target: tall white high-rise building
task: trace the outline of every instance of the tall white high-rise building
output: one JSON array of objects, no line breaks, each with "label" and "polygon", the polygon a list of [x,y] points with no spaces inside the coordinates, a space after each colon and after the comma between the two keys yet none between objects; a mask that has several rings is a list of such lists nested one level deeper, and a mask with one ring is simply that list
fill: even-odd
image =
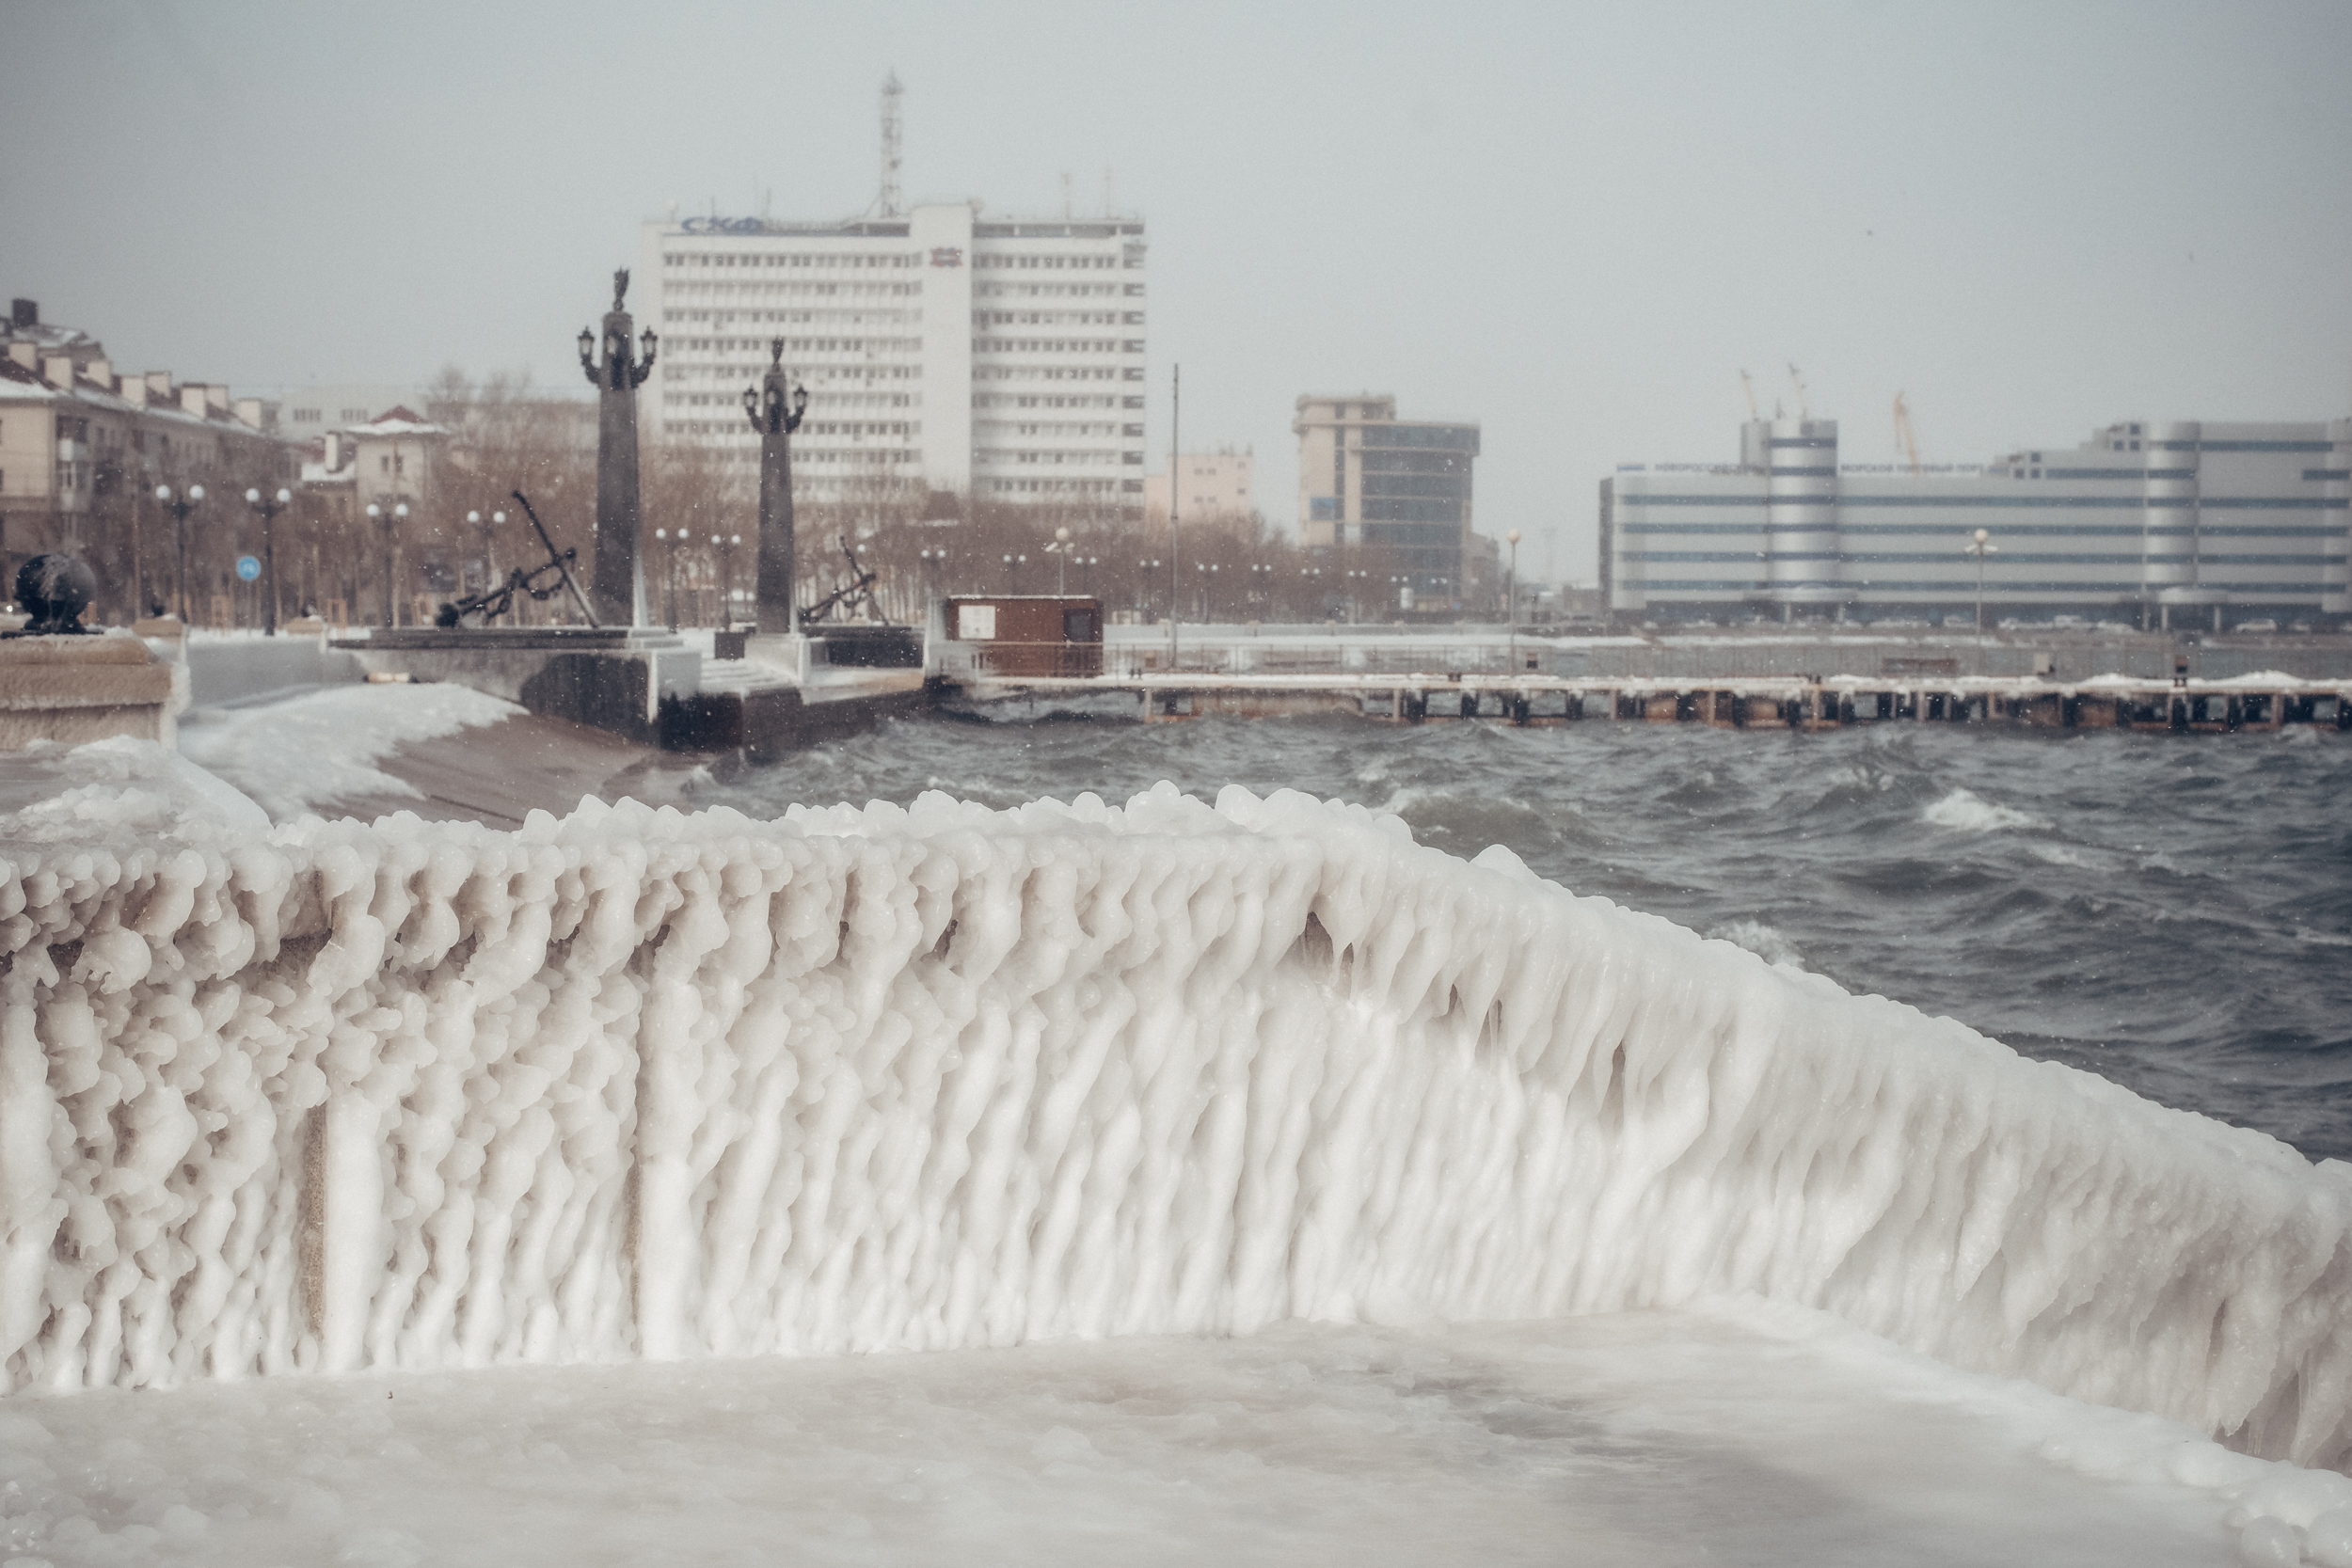
[{"label": "tall white high-rise building", "polygon": [[1080,501],[1141,515],[1144,470],[1146,239],[1141,219],[983,219],[978,202],[916,206],[910,214],[828,223],[706,217],[644,224],[639,276],[650,288],[634,302],[640,320],[659,326],[662,350],[644,393],[641,427],[662,437],[703,440],[745,462],[756,461],[757,441],[739,401],[769,365],[771,339],[784,340],[783,363],[811,392],[805,422],[793,443],[796,490],[812,500],[840,497],[871,481],[921,482],[940,513],[947,496],[1012,502]]}]

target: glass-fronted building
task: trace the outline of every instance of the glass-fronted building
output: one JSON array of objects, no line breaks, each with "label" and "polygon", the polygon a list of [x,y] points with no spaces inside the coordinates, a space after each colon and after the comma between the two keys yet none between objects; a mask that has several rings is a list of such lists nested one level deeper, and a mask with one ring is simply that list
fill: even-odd
[{"label": "glass-fronted building", "polygon": [[1980,570],[1987,618],[2051,619],[2062,615],[2146,626],[2333,619],[2352,613],[2346,569],[2352,420],[2298,423],[2122,422],[2070,449],[2022,450],[1981,466],[1917,469],[1902,465],[1841,465],[1836,420],[1757,420],[1744,425],[1739,465],[1625,465],[1600,484],[1600,578],[1610,610],[1664,620],[1783,618],[1826,614],[1867,620],[1974,616]]},{"label": "glass-fronted building", "polygon": [[1471,421],[1399,420],[1393,395],[1367,394],[1300,396],[1293,427],[1299,439],[1299,537],[1309,548],[1336,546],[1370,549],[1399,577],[1409,578],[1415,602],[1456,604],[1475,597],[1476,552],[1472,550],[1473,465],[1480,450],[1480,425]]}]

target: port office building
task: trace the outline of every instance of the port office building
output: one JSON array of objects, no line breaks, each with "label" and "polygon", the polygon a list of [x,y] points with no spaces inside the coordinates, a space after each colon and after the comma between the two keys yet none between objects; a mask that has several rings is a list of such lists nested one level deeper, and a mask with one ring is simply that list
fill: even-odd
[{"label": "port office building", "polygon": [[662,334],[655,372],[644,393],[647,429],[710,447],[731,461],[755,462],[759,444],[739,402],[770,367],[771,340],[784,340],[783,366],[812,396],[793,450],[796,489],[809,499],[837,499],[881,483],[925,483],[936,499],[1086,504],[1140,520],[1144,497],[1146,238],[1139,216],[1042,220],[982,215],[978,202],[916,205],[907,213],[834,222],[709,215],[642,225],[639,277],[650,284],[639,313]]},{"label": "port office building", "polygon": [[1748,421],[1738,465],[1624,465],[1599,486],[1599,570],[1605,603],[1613,613],[1665,620],[1827,617],[1873,620],[1974,616],[1979,560],[1970,547],[1977,529],[1987,532],[1982,585],[1987,619],[2071,616],[2147,626],[2219,626],[2253,620],[2332,620],[2352,613],[2346,568],[2352,420],[2292,423],[2118,422],[2075,448],[2016,451],[1987,465],[1936,468],[1839,463],[1836,421],[1804,419]]}]

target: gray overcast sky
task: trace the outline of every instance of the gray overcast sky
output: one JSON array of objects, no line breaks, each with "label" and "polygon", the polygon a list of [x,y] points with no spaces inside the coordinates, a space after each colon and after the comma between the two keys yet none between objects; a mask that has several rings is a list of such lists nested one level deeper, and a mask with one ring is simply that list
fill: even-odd
[{"label": "gray overcast sky", "polygon": [[1814,413],[1842,420],[1846,461],[1892,459],[1891,399],[1904,389],[1930,463],[2074,440],[2114,418],[2320,419],[2352,412],[2352,5],[2299,4],[1120,5],[306,4],[0,0],[10,97],[0,157],[0,285],[103,337],[120,363],[262,389],[317,381],[421,381],[448,363],[572,388],[572,336],[604,306],[608,270],[634,259],[635,225],[667,207],[828,218],[864,210],[877,185],[877,86],[892,67],[906,85],[906,194],[1058,214],[1068,170],[1082,212],[1100,208],[1104,171],[1151,226],[1153,466],[1165,461],[1168,365],[1184,364],[1185,446],[1254,445],[1266,514],[1287,527],[1296,513],[1292,400],[1304,390],[1392,390],[1404,414],[1480,419],[1479,531],[1528,530],[1527,570],[1591,573],[1595,482],[1618,462],[1734,457],[1742,366],[1794,413],[1786,365],[1804,370]]}]

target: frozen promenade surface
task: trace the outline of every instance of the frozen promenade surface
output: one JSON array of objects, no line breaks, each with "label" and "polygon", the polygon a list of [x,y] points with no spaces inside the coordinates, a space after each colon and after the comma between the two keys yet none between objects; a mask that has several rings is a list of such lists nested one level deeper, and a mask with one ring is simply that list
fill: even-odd
[{"label": "frozen promenade surface", "polygon": [[541,716],[469,688],[443,683],[416,685],[343,685],[269,694],[246,702],[195,709],[181,723],[180,751],[231,784],[280,823],[309,814],[366,818],[405,811],[428,820],[461,820],[512,829],[534,810],[566,813],[584,796],[610,800],[628,798],[657,805],[677,802],[691,765],[586,726]]},{"label": "frozen promenade surface", "polygon": [[0,1461],[11,1473],[0,1547],[55,1563],[166,1563],[247,1568],[343,1563],[392,1568],[635,1568],[644,1564],[1479,1564],[1681,1565],[2143,1568],[2296,1560],[2283,1512],[2310,1518],[2334,1479],[2227,1454],[2179,1428],[1947,1370],[1814,1315],[1746,1306],[1418,1331],[1291,1323],[1238,1339],[1150,1338],[933,1354],[266,1380],[0,1401]]},{"label": "frozen promenade surface", "polygon": [[[1937,1517],[1929,1478],[1966,1457],[1976,1516],[2045,1487],[2053,1529],[2181,1520],[2183,1550],[2352,1555],[2352,1481],[2265,1461],[2340,1466],[2347,1457],[2346,1172],[1884,1002],[1538,880],[1505,851],[1457,862],[1363,809],[1229,790],[1215,809],[1171,792],[994,812],[948,800],[750,817],[591,807],[511,832],[409,818],[284,824],[155,748],[110,742],[53,761],[69,784],[0,822],[0,1433],[28,1481],[0,1500],[40,1553],[170,1552],[240,1518],[310,1528],[343,1552],[437,1560],[367,1510],[460,1472],[492,1515],[543,1465],[579,1487],[599,1452],[692,1476],[680,1527],[732,1516],[713,1473],[886,1530],[910,1515],[903,1473],[802,1491],[843,1454],[937,1438],[943,1464],[1089,1505],[1080,1437],[1101,1456],[1129,1556],[1149,1557],[1167,1512],[1207,1528],[1250,1497],[1216,1466],[1236,1451],[1327,1500],[1319,1519],[1370,1521],[1366,1548],[1444,1517],[1532,1530],[1558,1487],[1479,1513],[1408,1472],[1460,1470],[1471,1494],[1530,1454],[1605,1478],[1560,1528],[1627,1554],[1688,1524],[1623,1525],[1621,1498],[1672,1449],[1693,1498],[1778,1519],[1809,1484],[1865,1498],[1848,1521]],[[1231,1379],[1263,1391],[1239,1442],[1198,1455],[1145,1418]],[[1869,1477],[1920,1418],[1894,1372],[1838,1363],[1858,1329],[1928,1357],[1930,1420],[1882,1507]],[[835,1390],[873,1375],[930,1404],[933,1376],[982,1389],[977,1416],[911,1426]],[[1033,1384],[1074,1377],[1109,1392],[1061,1401],[1138,1418],[1129,1449],[1036,1402]],[[1706,1312],[1724,1298],[1809,1323],[1794,1350],[1740,1339]],[[1969,1403],[2048,1398],[1968,1372],[2150,1415],[2067,1407],[2024,1435]],[[1788,1436],[1788,1412],[1816,1384],[1861,1435]],[[724,1401],[764,1391],[802,1464],[781,1424],[731,1439]],[[412,1436],[358,1414],[408,1388],[425,1424]],[[262,1494],[311,1463],[349,1483]],[[673,1449],[647,1444],[644,1410],[671,1412]],[[1780,1538],[1749,1560],[1816,1560]],[[188,1500],[133,1519],[170,1481]],[[1171,1506],[1170,1474],[1213,1500]]]}]

